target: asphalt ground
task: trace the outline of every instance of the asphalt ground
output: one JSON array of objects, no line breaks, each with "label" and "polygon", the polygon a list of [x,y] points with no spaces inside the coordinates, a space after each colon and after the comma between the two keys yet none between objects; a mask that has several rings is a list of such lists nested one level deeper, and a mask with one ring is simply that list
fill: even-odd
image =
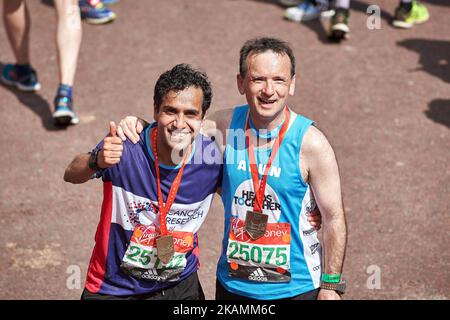
[{"label": "asphalt ground", "polygon": [[[52,102],[58,82],[54,39],[55,19],[53,8],[42,1],[28,1],[31,10],[32,24],[31,38],[32,64],[37,69],[43,89],[35,94],[25,93],[0,85],[0,145],[3,150],[0,160],[0,270],[0,299],[79,299],[85,279],[102,201],[102,181],[91,181],[82,185],[71,185],[62,180],[65,168],[76,154],[89,151],[108,131],[108,122],[132,113],[152,120],[153,86],[159,74],[178,63],[185,62],[204,69],[210,76],[214,88],[213,111],[245,103],[236,88],[235,78],[238,68],[238,52],[245,40],[257,36],[275,36],[290,42],[298,60],[296,95],[290,101],[291,109],[315,120],[335,148],[340,168],[349,235],[344,271],[348,284],[346,299],[450,299],[450,160],[450,2],[442,0],[425,1],[432,17],[429,22],[409,30],[396,30],[389,25],[397,1],[353,1],[350,21],[351,39],[338,44],[328,42],[323,27],[326,22],[292,23],[282,19],[283,8],[270,1],[232,0],[179,0],[165,1],[123,0],[112,9],[119,15],[114,23],[102,26],[83,25],[83,40],[74,92],[75,108],[81,124],[62,130],[54,127],[51,120]],[[201,257],[200,277],[208,299],[214,298],[215,268],[220,247],[223,217],[221,200],[217,196],[200,235]],[[366,8],[375,3],[381,8],[381,29],[370,30],[367,26]],[[13,56],[2,24],[0,32],[0,64],[11,63]]]}]

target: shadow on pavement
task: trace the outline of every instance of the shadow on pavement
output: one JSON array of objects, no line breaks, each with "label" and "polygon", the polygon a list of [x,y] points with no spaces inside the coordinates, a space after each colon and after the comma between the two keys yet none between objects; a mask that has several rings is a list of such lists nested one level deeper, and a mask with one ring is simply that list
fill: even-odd
[{"label": "shadow on pavement", "polygon": [[423,0],[421,1],[425,4],[429,4],[443,6],[450,6],[450,1],[446,0]]},{"label": "shadow on pavement", "polygon": [[[450,83],[450,41],[421,39],[408,39],[396,43],[400,46],[419,54],[419,59],[420,67],[410,70],[410,72],[425,71],[447,83]],[[450,128],[450,100],[436,99],[429,103],[429,110],[424,112],[427,117],[436,122],[444,125]]]},{"label": "shadow on pavement", "polygon": [[[47,101],[41,96],[35,92],[25,92],[21,91],[15,87],[6,85],[0,81],[0,86],[16,95],[17,98],[23,105],[27,107],[37,115],[41,118],[42,124],[44,128],[48,131],[57,131],[66,129],[66,127],[62,127],[56,126],[53,123],[51,107]],[[2,70],[4,65],[1,61],[0,64],[0,70]]]},{"label": "shadow on pavement", "polygon": [[429,103],[429,109],[424,112],[427,117],[437,123],[442,124],[450,128],[450,100],[440,99],[435,99]]},{"label": "shadow on pavement", "polygon": [[450,41],[423,39],[408,39],[397,42],[398,45],[419,54],[419,62],[422,66],[411,71],[425,71],[434,76],[439,78],[445,82],[450,83]]}]

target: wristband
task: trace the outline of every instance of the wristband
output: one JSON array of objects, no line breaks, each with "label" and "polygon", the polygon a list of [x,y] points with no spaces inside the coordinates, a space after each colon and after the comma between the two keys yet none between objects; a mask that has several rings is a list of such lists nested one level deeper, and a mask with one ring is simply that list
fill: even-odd
[{"label": "wristband", "polygon": [[95,148],[89,153],[90,155],[88,165],[90,169],[97,172],[102,170],[98,165],[98,154],[100,150],[96,148]]},{"label": "wristband", "polygon": [[341,274],[324,274],[326,273],[322,274],[322,282],[329,283],[340,283],[341,281]]}]

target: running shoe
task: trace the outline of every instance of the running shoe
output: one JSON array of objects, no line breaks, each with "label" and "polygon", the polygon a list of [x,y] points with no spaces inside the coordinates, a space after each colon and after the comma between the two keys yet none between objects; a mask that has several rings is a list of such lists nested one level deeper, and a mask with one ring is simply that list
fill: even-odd
[{"label": "running shoe", "polygon": [[314,20],[320,16],[322,10],[324,9],[322,5],[315,5],[310,1],[306,0],[295,7],[287,8],[284,13],[285,18],[291,21],[297,22]]},{"label": "running shoe", "polygon": [[6,85],[15,86],[20,90],[29,92],[41,90],[41,85],[38,81],[37,74],[35,70],[29,65],[24,66],[15,64],[5,64],[2,71],[1,78],[2,82],[6,84]]},{"label": "running shoe", "polygon": [[74,125],[79,123],[79,119],[73,110],[72,105],[72,99],[66,96],[56,96],[54,101],[55,107],[55,111],[53,114],[53,118],[55,125],[62,126]]},{"label": "running shoe", "polygon": [[348,38],[348,34],[350,30],[348,25],[349,19],[349,10],[347,9],[341,8],[337,8],[331,20],[329,37],[334,40],[340,40]]},{"label": "running shoe", "polygon": [[422,4],[414,0],[413,0],[411,10],[407,11],[404,7],[400,6],[395,9],[395,15],[394,19],[392,23],[394,27],[402,28],[407,29],[413,27],[414,24],[420,24],[426,22],[429,18],[429,14],[427,8]]},{"label": "running shoe", "polygon": [[81,18],[88,23],[93,24],[103,24],[111,22],[116,18],[116,14],[104,5],[102,1],[98,0],[79,0],[80,14],[81,12]]}]

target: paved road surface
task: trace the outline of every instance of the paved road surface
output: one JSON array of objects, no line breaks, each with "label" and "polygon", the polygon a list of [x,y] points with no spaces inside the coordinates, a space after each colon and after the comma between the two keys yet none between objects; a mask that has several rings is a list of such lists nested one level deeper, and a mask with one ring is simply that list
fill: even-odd
[{"label": "paved road surface", "polygon": [[[62,179],[65,167],[77,153],[89,151],[107,131],[109,120],[118,120],[128,114],[137,114],[151,120],[153,87],[157,76],[177,63],[186,62],[203,68],[210,75],[214,88],[213,111],[244,103],[235,86],[239,48],[247,38],[263,35],[279,37],[290,42],[298,59],[297,92],[289,105],[295,110],[315,120],[334,146],[339,160],[349,235],[345,274],[349,282],[347,299],[450,299],[450,218],[450,30],[448,1],[425,1],[429,6],[431,20],[422,26],[409,30],[394,30],[388,23],[397,1],[376,1],[381,8],[381,30],[369,30],[366,26],[366,9],[372,1],[354,1],[351,16],[351,40],[340,44],[328,44],[320,21],[303,25],[282,20],[283,9],[270,1],[233,0],[175,0],[131,1],[123,0],[113,8],[118,14],[117,22],[106,26],[82,25],[84,34],[75,89],[75,106],[82,122],[77,126],[58,131],[51,123],[52,101],[57,82],[56,55],[54,42],[55,16],[52,8],[39,1],[29,1],[33,23],[31,46],[33,64],[37,69],[44,88],[37,94],[25,94],[0,85],[0,145],[3,151],[0,160],[0,271],[0,299],[78,299],[82,289],[67,287],[68,277],[81,270],[79,278],[83,286],[98,221],[102,187],[99,180],[80,185],[65,184]],[[220,246],[218,236],[223,229],[222,206],[217,198],[200,235],[202,264],[200,275],[208,299],[214,297],[214,272]],[[10,62],[13,57],[2,25],[0,33],[0,64]]]}]

